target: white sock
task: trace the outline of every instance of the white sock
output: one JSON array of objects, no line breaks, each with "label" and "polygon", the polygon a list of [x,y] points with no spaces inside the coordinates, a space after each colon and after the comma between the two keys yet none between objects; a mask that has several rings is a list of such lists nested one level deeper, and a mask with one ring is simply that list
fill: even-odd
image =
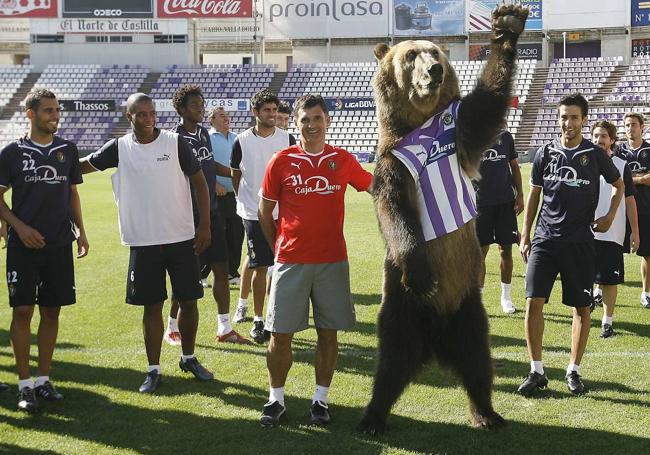
[{"label": "white sock", "polygon": [[482,298],[484,294],[484,289],[482,286],[480,289],[479,287],[480,295]]},{"label": "white sock", "polygon": [[264,321],[264,320],[263,316],[259,316],[255,315],[253,321],[256,322],[260,321]]},{"label": "white sock", "polygon": [[218,321],[217,334],[219,336],[224,335],[232,331],[232,327],[230,322],[230,318],[228,313],[224,314],[218,314],[217,323]]},{"label": "white sock", "polygon": [[613,316],[611,317],[609,317],[605,314],[604,313],[602,320],[602,324],[603,326],[606,324],[612,325],[613,320]]},{"label": "white sock", "polygon": [[506,300],[511,300],[511,293],[510,295],[511,288],[511,284],[509,283],[503,283],[502,281],[501,286],[501,299]]},{"label": "white sock", "polygon": [[329,387],[320,386],[317,383],[315,392],[312,399],[312,403],[318,401],[326,407],[327,408]]},{"label": "white sock", "polygon": [[599,287],[593,289],[593,295],[594,297],[599,296],[603,297],[602,296],[602,289]]},{"label": "white sock", "polygon": [[183,362],[184,362],[191,359],[195,357],[194,354],[187,355],[181,354],[181,358]]},{"label": "white sock", "polygon": [[238,307],[247,307],[247,299],[239,298],[238,303]]},{"label": "white sock", "polygon": [[35,387],[39,387],[44,385],[48,380],[49,382],[49,376],[40,376],[38,377],[37,377],[34,383]]},{"label": "white sock", "polygon": [[161,371],[161,369],[160,365],[149,365],[147,368],[147,372],[156,371],[157,371],[159,375]]},{"label": "white sock", "polygon": [[167,325],[169,333],[170,332],[177,332],[179,331],[177,323],[177,319],[170,317],[168,317],[168,325]]},{"label": "white sock", "polygon": [[544,373],[543,362],[541,361],[531,361],[531,372],[536,372],[543,375]]},{"label": "white sock", "polygon": [[35,385],[33,379],[31,378],[27,378],[29,379],[19,380],[18,382],[18,386],[19,390],[21,390],[26,387],[33,389],[34,389]]},{"label": "white sock", "polygon": [[569,363],[568,367],[567,368],[567,374],[572,373],[570,372],[574,371],[579,374],[580,370],[580,366],[574,363]]},{"label": "white sock", "polygon": [[273,402],[277,401],[283,406],[285,405],[284,396],[284,387],[274,388],[270,387],[269,399],[269,403],[273,403]]}]

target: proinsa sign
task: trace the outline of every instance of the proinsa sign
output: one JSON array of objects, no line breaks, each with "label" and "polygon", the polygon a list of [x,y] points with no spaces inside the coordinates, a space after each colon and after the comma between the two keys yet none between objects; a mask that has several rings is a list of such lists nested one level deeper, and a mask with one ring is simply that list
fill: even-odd
[{"label": "proinsa sign", "polygon": [[160,18],[249,18],[253,16],[253,0],[157,0],[157,16]]}]

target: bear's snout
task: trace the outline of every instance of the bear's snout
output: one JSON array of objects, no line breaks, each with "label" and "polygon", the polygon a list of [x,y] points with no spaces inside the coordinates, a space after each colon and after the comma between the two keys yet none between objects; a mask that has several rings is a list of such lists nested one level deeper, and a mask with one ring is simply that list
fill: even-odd
[{"label": "bear's snout", "polygon": [[443,68],[441,64],[440,63],[436,63],[431,65],[426,69],[428,73],[431,78],[431,82],[435,84],[438,84],[442,82],[443,76]]}]

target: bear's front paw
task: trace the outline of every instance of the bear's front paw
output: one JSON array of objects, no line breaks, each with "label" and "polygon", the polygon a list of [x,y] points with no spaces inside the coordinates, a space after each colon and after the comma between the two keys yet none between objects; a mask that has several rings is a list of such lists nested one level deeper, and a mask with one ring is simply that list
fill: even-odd
[{"label": "bear's front paw", "polygon": [[504,4],[497,7],[492,13],[492,29],[495,35],[495,41],[500,42],[506,38],[515,39],[523,32],[529,12],[528,8],[523,7],[519,5],[509,4]]},{"label": "bear's front paw", "polygon": [[478,413],[472,413],[470,418],[472,426],[476,428],[486,429],[490,430],[495,429],[502,427],[506,425],[505,419],[497,413],[493,411],[485,413],[485,415]]},{"label": "bear's front paw", "polygon": [[402,284],[406,291],[420,297],[431,298],[436,294],[438,282],[436,281],[432,281],[430,273],[423,272],[421,271],[413,271],[409,273],[404,273],[402,279]]},{"label": "bear's front paw", "polygon": [[357,428],[359,432],[374,437],[380,436],[384,434],[386,430],[386,422],[368,415],[366,415],[359,424]]}]

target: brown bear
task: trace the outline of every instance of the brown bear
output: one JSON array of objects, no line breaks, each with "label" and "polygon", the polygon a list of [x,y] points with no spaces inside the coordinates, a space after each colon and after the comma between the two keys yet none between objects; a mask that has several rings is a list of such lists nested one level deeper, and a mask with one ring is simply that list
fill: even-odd
[{"label": "brown bear", "polygon": [[360,430],[371,435],[383,434],[391,407],[425,364],[434,359],[460,376],[469,398],[471,424],[477,427],[494,428],[504,424],[504,419],[493,410],[491,396],[493,375],[488,335],[488,323],[479,288],[479,272],[482,259],[473,219],[476,213],[471,178],[477,178],[481,154],[497,136],[510,103],[511,83],[515,69],[516,43],[528,17],[528,10],[517,5],[501,5],[492,14],[492,40],[490,57],[473,91],[461,99],[457,77],[447,58],[438,46],[428,41],[404,41],[390,48],[384,43],[375,48],[378,66],[373,82],[380,133],[373,196],[380,228],[386,244],[383,297],[378,319],[378,363],[371,400],[360,424]]}]

